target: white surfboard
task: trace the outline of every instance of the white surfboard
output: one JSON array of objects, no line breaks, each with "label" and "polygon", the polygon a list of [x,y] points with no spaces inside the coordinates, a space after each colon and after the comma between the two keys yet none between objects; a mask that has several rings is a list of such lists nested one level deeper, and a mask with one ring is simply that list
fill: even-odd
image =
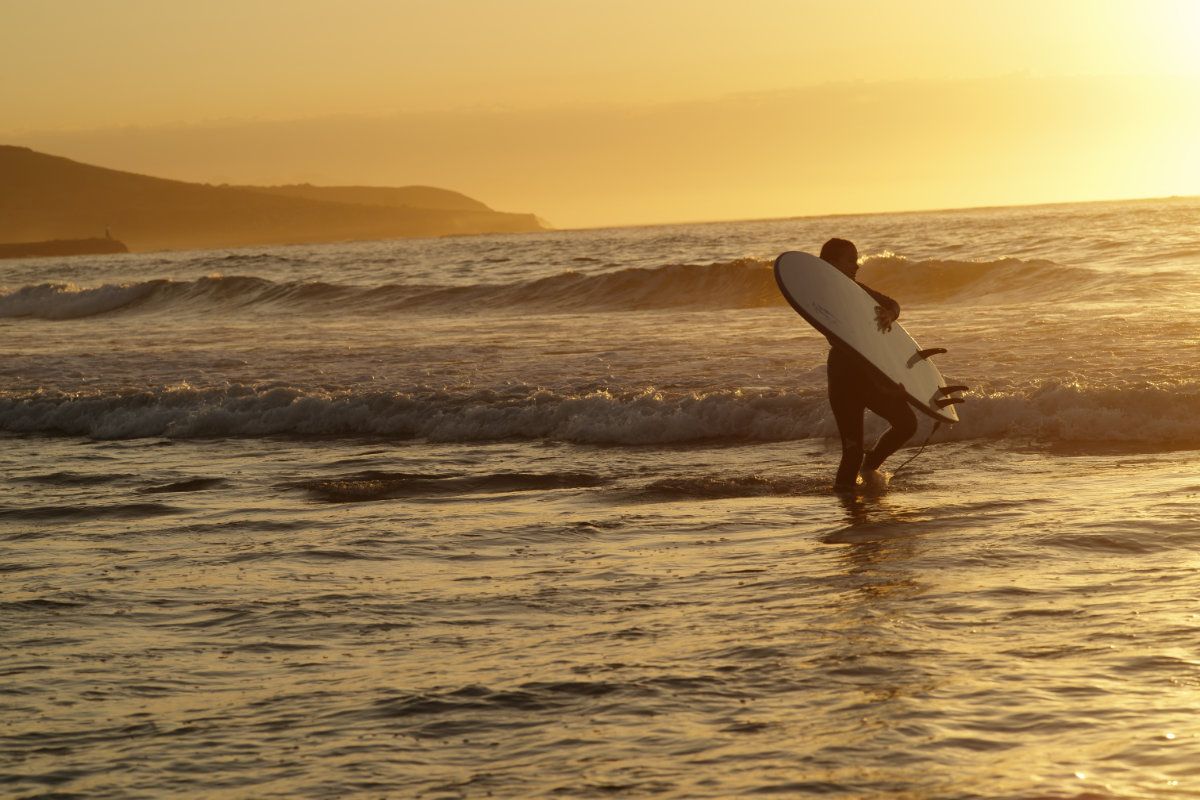
[{"label": "white surfboard", "polygon": [[776,259],[774,270],[776,279],[782,293],[795,310],[820,332],[857,352],[889,383],[901,385],[911,405],[937,420],[953,423],[959,420],[954,404],[963,402],[960,392],[967,388],[962,386],[948,386],[929,357],[946,351],[940,348],[922,350],[899,323],[893,323],[889,331],[880,331],[875,321],[876,300],[858,284],[835,267],[815,256],[800,252],[785,252]]}]

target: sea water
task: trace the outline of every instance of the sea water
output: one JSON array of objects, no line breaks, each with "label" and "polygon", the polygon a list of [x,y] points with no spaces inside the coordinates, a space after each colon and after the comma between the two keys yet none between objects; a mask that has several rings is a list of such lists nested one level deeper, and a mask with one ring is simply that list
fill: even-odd
[{"label": "sea water", "polygon": [[[783,796],[965,798],[1200,796],[1200,200],[1176,200],[899,214],[0,262],[0,795],[16,797],[692,797]],[[924,450],[881,497],[839,498],[830,491],[839,450],[825,391],[825,342],[778,297],[770,262],[783,250],[815,251],[832,235],[854,240],[865,259],[859,279],[899,300],[903,325],[923,345],[949,348],[937,361],[949,380],[972,387],[959,424],[922,430],[885,468]],[[868,413],[868,437],[884,428]]]}]

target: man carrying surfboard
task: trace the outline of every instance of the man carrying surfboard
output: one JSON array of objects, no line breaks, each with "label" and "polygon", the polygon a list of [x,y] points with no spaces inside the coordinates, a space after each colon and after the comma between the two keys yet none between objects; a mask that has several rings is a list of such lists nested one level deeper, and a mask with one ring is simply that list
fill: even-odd
[{"label": "man carrying surfboard", "polygon": [[[916,417],[901,388],[885,383],[858,353],[828,336],[832,346],[827,359],[828,395],[841,440],[842,454],[834,484],[835,491],[854,491],[859,473],[863,478],[864,489],[879,490],[886,488],[887,476],[879,470],[883,462],[913,436],[917,428]],[[835,237],[825,243],[819,256],[854,281],[858,270],[858,251],[853,242]],[[887,331],[899,316],[900,306],[894,299],[858,283],[876,302],[875,321],[880,331]],[[870,409],[890,423],[891,427],[879,439],[871,450],[864,452],[864,412]]]}]

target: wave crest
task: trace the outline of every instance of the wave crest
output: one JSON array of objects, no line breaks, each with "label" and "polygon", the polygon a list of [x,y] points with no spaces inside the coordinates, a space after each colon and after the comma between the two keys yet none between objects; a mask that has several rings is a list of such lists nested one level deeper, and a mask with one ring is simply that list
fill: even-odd
[{"label": "wave crest", "polygon": [[[188,281],[162,279],[87,288],[71,284],[38,284],[0,295],[0,318],[26,317],[53,320],[73,319],[116,312],[193,309],[235,311],[241,308],[303,310],[313,313],[355,313],[436,312],[467,307],[484,311],[527,310],[576,313],[665,309],[730,309],[784,306],[768,260],[742,259],[706,265],[667,265],[650,268],[629,268],[595,274],[570,270],[539,279],[502,283],[477,283],[458,286],[407,284],[391,284],[369,287],[314,281],[275,281],[253,276],[210,276]],[[904,304],[1006,299],[1012,302],[1038,300],[1094,290],[1101,281],[1098,274],[1086,269],[1065,267],[1048,261],[1001,260],[985,262],[936,260],[916,262],[886,253],[866,259],[860,275],[865,283],[895,296]]]},{"label": "wave crest", "polygon": [[861,281],[904,302],[928,302],[967,301],[983,299],[1031,302],[1079,295],[1096,290],[1102,283],[1102,275],[1086,268],[1064,266],[1048,260],[1026,260],[1007,258],[989,261],[942,260],[911,261],[905,257],[889,253],[868,257],[864,262],[858,276]]},{"label": "wave crest", "polygon": [[[836,437],[836,427],[823,391],[799,392],[767,389],[670,392],[641,388],[572,392],[522,386],[493,390],[326,391],[285,386],[233,385],[208,388],[181,386],[116,393],[0,393],[0,430],[12,433],[63,434],[105,439],[150,437],[193,438],[288,436],[373,437],[463,442],[511,439],[542,439],[602,445],[663,445],[712,442],[763,442]],[[985,392],[970,396],[959,424],[941,428],[937,440],[1012,440],[1082,448],[1128,446],[1167,450],[1200,447],[1200,383],[1106,387],[1049,381],[1017,392]],[[868,435],[881,433],[883,422],[868,414]],[[387,481],[386,492],[403,491],[402,481]]]},{"label": "wave crest", "polygon": [[661,444],[711,440],[772,440],[805,438],[820,429],[824,435],[825,396],[769,391],[750,393],[734,390],[705,393],[665,393],[647,389],[556,392],[536,387],[473,391],[419,390],[404,392],[307,390],[294,387],[261,387],[237,384],[199,389],[188,385],[118,393],[64,393],[0,394],[0,430],[17,433],[56,433],[106,439],[151,437],[192,438],[247,436],[364,436],[396,438],[423,438],[435,441],[484,441],[502,439],[550,439],[600,444]]},{"label": "wave crest", "polygon": [[672,265],[654,268],[631,268],[594,275],[570,271],[539,279],[502,284],[481,283],[458,286],[395,284],[367,287],[308,281],[278,282],[251,276],[210,276],[190,281],[159,279],[121,285],[109,284],[91,288],[62,283],[27,286],[0,296],[0,318],[73,319],[121,311],[177,310],[183,308],[236,310],[245,307],[278,307],[311,311],[386,313],[400,311],[435,311],[468,306],[484,310],[525,309],[574,312],[679,308],[740,308],[782,304],[767,262],[748,259],[706,266]]}]

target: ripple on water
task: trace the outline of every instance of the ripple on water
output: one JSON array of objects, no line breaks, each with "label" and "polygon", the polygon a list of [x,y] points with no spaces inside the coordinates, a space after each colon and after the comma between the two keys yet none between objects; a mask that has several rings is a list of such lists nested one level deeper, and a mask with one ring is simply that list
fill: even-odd
[{"label": "ripple on water", "polygon": [[145,487],[139,491],[148,494],[165,493],[177,493],[203,491],[229,486],[227,480],[220,478],[205,478],[201,477],[172,482],[170,483]]},{"label": "ripple on water", "polygon": [[423,498],[587,488],[602,486],[609,481],[598,474],[587,472],[563,472],[545,473],[505,472],[476,475],[468,475],[461,473],[415,473],[368,471],[336,478],[304,480],[283,484],[283,488],[296,488],[304,490],[317,500],[334,503],[364,502],[404,498]]},{"label": "ripple on water", "polygon": [[56,472],[26,476],[18,480],[25,482],[67,487],[76,486],[93,486],[124,481],[138,476],[130,473],[97,474],[66,471],[56,471]]},{"label": "ripple on water", "polygon": [[0,520],[25,521],[62,521],[104,519],[139,519],[185,513],[183,509],[161,503],[125,503],[121,504],[89,505],[54,505],[11,507],[0,507]]}]

